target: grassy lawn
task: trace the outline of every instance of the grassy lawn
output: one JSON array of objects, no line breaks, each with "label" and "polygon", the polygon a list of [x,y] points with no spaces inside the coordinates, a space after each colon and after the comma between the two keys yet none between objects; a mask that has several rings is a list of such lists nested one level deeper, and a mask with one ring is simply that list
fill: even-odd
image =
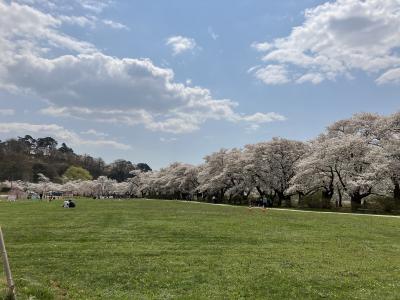
[{"label": "grassy lawn", "polygon": [[[79,199],[75,209],[63,209],[60,202],[20,202],[14,203],[0,202],[0,223],[3,227],[13,273],[16,282],[19,299],[27,299],[33,295],[37,299],[246,299],[400,299],[400,219],[379,217],[273,211],[249,210],[243,207],[230,207],[182,202],[146,200],[87,200]],[[0,283],[4,286],[4,276],[1,272]]]}]

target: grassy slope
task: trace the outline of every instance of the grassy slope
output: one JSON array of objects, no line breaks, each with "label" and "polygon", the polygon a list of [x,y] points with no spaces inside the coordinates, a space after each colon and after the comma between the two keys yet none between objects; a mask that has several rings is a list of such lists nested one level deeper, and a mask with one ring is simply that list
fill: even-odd
[{"label": "grassy slope", "polygon": [[0,223],[3,227],[20,299],[26,299],[28,295],[36,295],[37,299],[185,299],[216,298],[220,299],[257,298],[280,299],[284,298],[317,299],[321,298],[338,299],[399,299],[400,281],[400,219],[344,215],[334,215],[277,211],[263,212],[259,210],[249,212],[247,208],[214,206],[203,204],[167,201],[137,200],[126,201],[78,200],[78,207],[73,210],[62,209],[60,202],[47,203],[43,202],[0,203]]}]

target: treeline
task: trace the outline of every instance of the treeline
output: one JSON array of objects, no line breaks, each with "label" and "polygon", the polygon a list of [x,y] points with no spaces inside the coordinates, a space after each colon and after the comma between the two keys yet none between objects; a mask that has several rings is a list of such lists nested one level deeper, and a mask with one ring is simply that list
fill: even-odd
[{"label": "treeline", "polygon": [[342,207],[345,203],[351,203],[351,209],[370,208],[372,204],[387,211],[400,207],[400,112],[389,116],[365,113],[357,114],[350,118],[335,122],[314,140],[306,142],[275,138],[270,141],[248,145],[241,149],[224,149],[206,156],[203,164],[196,166],[179,163],[175,163],[156,172],[147,173],[132,179],[136,184],[140,196],[163,198],[190,199],[194,197],[207,201],[231,203],[242,203],[255,198],[267,198],[275,206],[291,206],[295,199],[297,205],[323,208]]},{"label": "treeline", "polygon": [[[222,149],[205,157],[201,165],[193,165],[177,162],[159,170],[146,172],[137,165],[124,169],[125,163],[118,168],[107,166],[99,159],[94,169],[102,164],[101,171],[94,173],[92,166],[84,163],[86,156],[76,156],[63,145],[58,149],[47,145],[28,150],[15,152],[24,157],[37,157],[42,164],[54,156],[60,164],[64,161],[80,165],[94,174],[106,174],[94,180],[75,180],[60,184],[51,183],[48,179],[41,179],[36,185],[25,182],[14,183],[26,191],[33,190],[39,193],[59,190],[90,197],[138,197],[168,199],[195,200],[222,203],[243,204],[265,197],[272,206],[290,206],[294,205],[323,208],[338,208],[349,204],[353,210],[365,208],[369,209],[374,205],[381,210],[389,211],[400,208],[400,112],[389,116],[365,113],[355,115],[351,118],[338,121],[331,125],[315,139],[306,142],[277,138],[264,142],[247,145],[241,149]],[[20,163],[19,158],[10,156],[5,163]],[[35,171],[42,171],[31,166],[26,174],[33,177]],[[11,142],[24,144],[26,138]],[[54,172],[61,175],[63,169]],[[8,155],[15,155],[13,150]]]},{"label": "treeline", "polygon": [[145,163],[134,164],[126,160],[117,160],[110,164],[106,164],[102,158],[95,158],[89,155],[80,155],[75,153],[73,149],[69,147],[63,142],[59,147],[57,141],[51,137],[38,138],[36,139],[29,135],[0,142],[0,181],[8,180],[13,181],[20,180],[28,182],[38,182],[40,173],[44,175],[54,182],[62,182],[64,173],[72,166],[80,167],[88,171],[94,180],[103,175],[121,182],[129,178],[132,170],[138,168],[144,171],[149,171],[152,169]]}]

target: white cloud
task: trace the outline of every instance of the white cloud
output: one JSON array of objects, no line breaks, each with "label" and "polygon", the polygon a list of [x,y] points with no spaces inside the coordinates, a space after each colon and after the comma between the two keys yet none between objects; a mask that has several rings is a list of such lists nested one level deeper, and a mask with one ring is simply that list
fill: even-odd
[{"label": "white cloud", "polygon": [[[57,10],[60,8],[64,8],[64,5],[62,5],[61,0],[14,0],[14,2],[16,2],[20,4],[24,4],[34,6],[40,7],[40,8],[48,11],[52,11]],[[68,8],[71,6],[67,6]]]},{"label": "white cloud", "polygon": [[111,28],[116,29],[122,29],[129,30],[129,27],[121,23],[114,21],[106,19],[107,20],[103,20],[103,23]]},{"label": "white cloud", "polygon": [[282,84],[286,83],[290,81],[289,76],[289,74],[285,66],[277,65],[267,65],[269,66],[249,70],[250,72],[254,71],[255,77],[267,84],[273,85]]},{"label": "white cloud", "polygon": [[[63,24],[84,27],[88,27],[93,30],[98,24],[102,24],[113,29],[124,29],[129,30],[129,27],[117,21],[107,19],[103,19],[98,15],[106,8],[112,5],[113,1],[83,0],[15,0],[16,3],[28,5],[37,10],[42,12],[46,12]],[[74,15],[77,14],[83,14],[85,15]]]},{"label": "white cloud", "polygon": [[246,121],[249,122],[253,122],[257,124],[266,123],[276,121],[283,121],[287,119],[283,116],[279,114],[271,112],[272,113],[265,113],[267,114],[261,113],[256,113],[252,115],[249,115],[241,117],[240,120]]},{"label": "white cloud", "polygon": [[321,83],[324,79],[324,78],[321,74],[317,73],[308,73],[301,76],[301,77],[296,80],[296,82],[300,84],[302,83],[309,82],[315,84],[317,84]]},{"label": "white cloud", "polygon": [[[236,113],[237,103],[228,99],[215,99],[207,88],[176,82],[172,69],[157,67],[150,59],[119,58],[106,55],[101,52],[93,45],[62,33],[60,27],[63,22],[53,16],[31,7],[15,3],[7,4],[0,0],[0,43],[0,88],[15,93],[21,93],[35,96],[46,101],[49,106],[41,111],[45,114],[109,123],[125,124],[130,126],[141,125],[149,130],[176,133],[188,133],[199,129],[206,120],[223,120],[231,122],[269,122],[284,119],[271,117],[270,113],[256,113],[258,117],[264,114],[263,118]],[[178,51],[182,51],[183,47],[178,47]]]},{"label": "white cloud", "polygon": [[258,124],[253,124],[249,125],[246,129],[247,133],[252,133],[256,131],[260,128],[260,125]]},{"label": "white cloud", "polygon": [[105,147],[110,147],[121,150],[127,150],[131,149],[131,146],[111,140],[106,140],[102,139],[96,140],[90,140],[81,138],[79,135],[72,131],[68,130],[61,126],[54,124],[41,124],[19,123],[0,123],[0,133],[4,134],[23,135],[29,134],[34,135],[40,134],[42,136],[46,135],[51,136],[60,141],[65,142],[71,145],[80,146],[85,145]]},{"label": "white cloud", "polygon": [[86,135],[90,135],[98,137],[105,137],[110,136],[106,133],[101,132],[94,130],[96,129],[88,129],[90,130],[83,131],[80,133]]},{"label": "white cloud", "polygon": [[215,32],[211,26],[208,27],[208,32],[210,36],[213,40],[217,40],[219,37],[219,35],[215,33]]},{"label": "white cloud", "polygon": [[91,13],[99,14],[103,12],[103,10],[112,5],[116,1],[112,0],[12,0],[15,2],[32,6],[34,6],[42,10],[49,11],[72,11],[74,10],[83,9]]},{"label": "white cloud", "polygon": [[260,52],[264,52],[269,50],[273,48],[273,45],[267,42],[263,42],[261,43],[257,42],[253,42],[251,45],[251,47]]},{"label": "white cloud", "polygon": [[160,141],[164,143],[171,143],[176,141],[179,139],[172,137],[173,138],[168,138],[160,137]]},{"label": "white cloud", "polygon": [[386,73],[378,76],[377,83],[396,82],[399,75],[397,70],[400,65],[400,37],[399,33],[400,23],[400,0],[339,0],[323,4],[305,11],[305,20],[300,26],[294,27],[288,36],[264,43],[253,43],[253,47],[260,51],[266,52],[262,60],[269,65],[279,65],[287,69],[288,73],[280,76],[282,80],[270,80],[269,75],[263,76],[265,71],[254,75],[261,79],[267,84],[286,83],[291,81],[301,83],[309,81],[316,84],[326,80],[333,80],[339,76],[351,78],[352,71],[363,71],[371,75]]},{"label": "white cloud", "polygon": [[400,84],[400,68],[395,68],[389,70],[380,76],[376,81],[379,85],[391,83],[396,84]]},{"label": "white cloud", "polygon": [[76,25],[82,27],[89,27],[94,28],[96,24],[97,20],[98,19],[94,17],[80,16],[74,16],[60,15],[56,17],[58,18],[57,19],[61,21],[65,24]]},{"label": "white cloud", "polygon": [[167,39],[166,44],[168,46],[170,46],[173,52],[173,55],[177,55],[182,53],[188,51],[195,49],[196,45],[196,43],[194,39],[186,37],[180,36],[172,36]]},{"label": "white cloud", "polygon": [[15,110],[13,109],[0,109],[0,116],[13,116],[15,114]]},{"label": "white cloud", "polygon": [[82,6],[82,8],[86,9],[95,13],[101,13],[103,10],[111,5],[112,5],[113,1],[109,0],[74,0]]},{"label": "white cloud", "polygon": [[75,51],[81,53],[91,53],[96,51],[96,48],[90,43],[78,40],[62,33],[58,30],[62,23],[62,20],[56,18],[49,14],[42,13],[38,10],[28,6],[18,4],[13,2],[8,4],[0,0],[0,33],[0,50],[3,57],[0,57],[0,63],[8,65],[12,63],[10,56],[22,56],[37,55],[46,53],[49,48],[57,48],[69,51]]}]

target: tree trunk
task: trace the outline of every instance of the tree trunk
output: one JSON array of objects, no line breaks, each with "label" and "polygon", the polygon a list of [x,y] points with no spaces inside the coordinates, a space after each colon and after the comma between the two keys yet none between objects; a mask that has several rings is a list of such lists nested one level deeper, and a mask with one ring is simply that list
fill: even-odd
[{"label": "tree trunk", "polygon": [[284,195],[284,192],[276,191],[276,193],[278,197],[278,206],[280,207],[282,205],[282,201],[285,201],[286,203],[289,207],[291,206],[290,197],[291,196],[288,196]]},{"label": "tree trunk", "polygon": [[338,205],[340,207],[342,207],[342,194],[339,188],[338,193],[339,198]]},{"label": "tree trunk", "polygon": [[276,193],[278,197],[277,201],[278,199],[277,204],[278,205],[276,206],[281,207],[282,203],[283,196],[283,192],[282,194],[279,192]]},{"label": "tree trunk", "polygon": [[297,206],[300,207],[298,206],[302,206],[302,199],[304,195],[304,193],[300,192],[298,192],[298,202]]},{"label": "tree trunk", "polygon": [[331,202],[333,195],[333,190],[323,190],[322,193],[322,208],[330,209],[331,207]]},{"label": "tree trunk", "polygon": [[292,207],[291,196],[285,196],[285,202],[287,207]]},{"label": "tree trunk", "polygon": [[263,195],[264,197],[264,192],[261,190],[259,186],[256,186],[257,191],[262,199]]},{"label": "tree trunk", "polygon": [[368,192],[364,193],[363,194],[358,191],[354,192],[351,196],[351,207],[352,211],[355,211],[361,207],[362,200],[361,202],[361,200],[371,194],[371,188]]},{"label": "tree trunk", "polygon": [[400,205],[400,185],[398,181],[395,181],[394,184],[394,189],[393,196],[396,204],[399,205]]},{"label": "tree trunk", "polygon": [[224,199],[224,195],[225,193],[224,189],[220,189],[219,197],[217,197],[217,203],[222,203]]},{"label": "tree trunk", "polygon": [[338,184],[337,185],[338,198],[337,205],[335,206],[340,207],[342,207],[342,201],[343,197],[342,192]]},{"label": "tree trunk", "polygon": [[351,195],[350,194],[351,205],[351,209],[352,211],[356,211],[361,205],[361,198],[359,197],[359,193],[355,193]]}]

